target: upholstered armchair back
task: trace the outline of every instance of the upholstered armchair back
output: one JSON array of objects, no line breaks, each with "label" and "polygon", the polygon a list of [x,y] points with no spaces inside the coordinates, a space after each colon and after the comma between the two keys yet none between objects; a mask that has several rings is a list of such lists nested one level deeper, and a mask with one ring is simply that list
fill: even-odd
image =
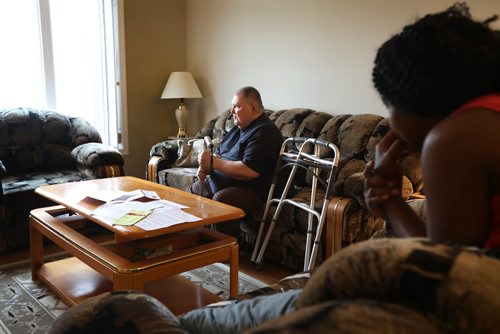
[{"label": "upholstered armchair back", "polygon": [[51,111],[29,109],[31,108],[16,108],[0,112],[0,159],[3,163],[8,175],[32,172],[50,171],[76,168],[76,161],[71,153],[74,148],[80,145],[93,142],[98,143],[102,142],[100,135],[95,128],[83,119],[76,117],[71,117]]}]

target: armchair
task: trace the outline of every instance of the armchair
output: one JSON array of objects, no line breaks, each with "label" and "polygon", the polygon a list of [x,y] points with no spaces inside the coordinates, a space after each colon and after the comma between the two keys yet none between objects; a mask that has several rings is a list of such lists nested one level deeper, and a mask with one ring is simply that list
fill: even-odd
[{"label": "armchair", "polygon": [[32,209],[43,206],[53,205],[53,203],[40,197],[33,192],[38,186],[91,179],[123,175],[123,158],[119,151],[102,143],[101,137],[95,128],[81,118],[68,116],[51,111],[21,108],[0,111],[0,203],[2,212],[0,223],[0,252],[27,247],[29,243],[28,222],[29,213]]}]

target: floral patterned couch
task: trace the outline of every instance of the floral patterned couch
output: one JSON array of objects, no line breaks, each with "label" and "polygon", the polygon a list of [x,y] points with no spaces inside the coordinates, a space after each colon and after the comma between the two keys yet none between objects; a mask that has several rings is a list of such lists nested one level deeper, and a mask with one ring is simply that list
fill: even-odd
[{"label": "floral patterned couch", "polygon": [[83,119],[76,117],[71,117],[51,111],[20,108],[0,111],[0,201],[2,209],[0,224],[0,252],[27,247],[29,243],[28,220],[30,209],[55,204],[33,193],[38,186],[68,182],[75,182],[89,179],[123,175],[123,157],[116,149],[103,144],[100,136],[96,129]]},{"label": "floral patterned couch", "polygon": [[[288,109],[274,112],[266,110],[267,114],[280,130],[284,137],[303,137],[318,138],[335,144],[339,149],[341,155],[337,178],[333,186],[333,193],[328,210],[326,229],[318,264],[328,255],[346,245],[367,239],[383,228],[384,222],[370,214],[365,205],[363,195],[363,177],[362,172],[366,163],[373,157],[376,144],[389,129],[388,119],[372,114],[344,115],[333,115],[308,109]],[[202,138],[188,143],[178,140],[170,140],[158,143],[151,148],[147,176],[149,180],[188,191],[190,185],[196,180],[197,162],[196,155],[202,148]],[[266,259],[297,270],[302,270],[307,226],[307,215],[304,211],[288,206],[282,212],[266,252]],[[408,198],[413,194],[422,190],[422,179],[417,156],[408,156],[403,164],[403,196]],[[217,144],[234,124],[228,110],[210,121],[196,134],[196,138],[211,137]],[[257,223],[260,218],[259,213],[253,219],[258,221],[250,225],[244,222],[240,225],[242,232],[242,248],[247,243],[250,249],[255,240]],[[304,187],[294,194],[294,200],[307,200],[311,197],[309,188]],[[322,158],[331,158],[333,153],[323,149],[321,153]],[[319,206],[322,197],[320,193],[317,197]]]}]

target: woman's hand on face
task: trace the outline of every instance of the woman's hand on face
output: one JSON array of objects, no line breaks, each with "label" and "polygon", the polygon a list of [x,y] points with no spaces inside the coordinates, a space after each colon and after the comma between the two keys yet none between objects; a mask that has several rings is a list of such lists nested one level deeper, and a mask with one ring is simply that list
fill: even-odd
[{"label": "woman's hand on face", "polygon": [[385,212],[381,206],[392,197],[399,196],[401,195],[401,184],[395,180],[391,180],[377,175],[374,171],[374,161],[369,161],[365,167],[364,172],[364,192],[365,202],[369,210],[375,215],[383,219],[387,219]]},{"label": "woman's hand on face", "polygon": [[384,136],[376,146],[375,151],[375,156],[373,170],[373,174],[393,181],[400,177],[399,169],[402,159],[408,152],[406,145],[392,130]]},{"label": "woman's hand on face", "polygon": [[365,166],[364,173],[365,180],[364,187],[364,195],[367,206],[372,213],[384,219],[388,219],[382,207],[383,204],[393,197],[401,195],[401,188],[402,176],[400,171],[400,167],[402,159],[407,153],[406,145],[394,132],[389,131],[377,145],[375,151],[375,160],[370,162]]}]

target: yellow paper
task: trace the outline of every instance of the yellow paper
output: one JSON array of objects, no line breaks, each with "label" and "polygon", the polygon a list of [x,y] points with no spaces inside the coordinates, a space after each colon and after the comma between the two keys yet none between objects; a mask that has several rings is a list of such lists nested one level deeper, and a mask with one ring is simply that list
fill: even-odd
[{"label": "yellow paper", "polygon": [[116,220],[113,225],[131,226],[138,222],[145,217],[150,213],[150,211],[136,210],[131,210],[130,212]]}]

